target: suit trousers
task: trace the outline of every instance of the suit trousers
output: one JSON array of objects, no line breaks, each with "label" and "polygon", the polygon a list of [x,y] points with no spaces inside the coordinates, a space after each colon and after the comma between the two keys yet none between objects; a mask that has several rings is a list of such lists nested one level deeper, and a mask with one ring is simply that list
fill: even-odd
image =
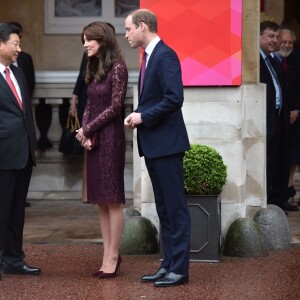
[{"label": "suit trousers", "polygon": [[145,158],[146,164],[153,188],[156,206],[161,228],[161,239],[163,244],[164,258],[161,266],[169,271],[177,274],[188,275],[189,267],[190,237],[191,226],[190,215],[184,193],[183,153],[157,158]]},{"label": "suit trousers", "polygon": [[282,121],[279,115],[275,124],[275,132],[272,138],[267,140],[267,204],[273,204],[282,205],[285,201],[285,193],[288,185],[289,167],[289,163],[288,142],[287,138],[284,134],[282,128]]},{"label": "suit trousers", "polygon": [[17,267],[24,264],[23,260],[25,256],[22,249],[23,239],[23,232],[25,216],[25,204],[27,196],[33,165],[31,158],[30,157],[27,164],[23,169],[11,170],[0,170],[0,238],[0,260],[5,265],[12,267]]}]

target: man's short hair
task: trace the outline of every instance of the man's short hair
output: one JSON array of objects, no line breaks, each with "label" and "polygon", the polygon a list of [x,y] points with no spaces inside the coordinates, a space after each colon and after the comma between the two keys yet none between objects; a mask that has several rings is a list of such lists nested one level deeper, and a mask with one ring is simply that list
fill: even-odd
[{"label": "man's short hair", "polygon": [[280,28],[280,26],[276,23],[272,21],[264,21],[260,23],[260,35],[263,35],[264,31],[268,29],[269,29],[275,32],[279,30]]}]

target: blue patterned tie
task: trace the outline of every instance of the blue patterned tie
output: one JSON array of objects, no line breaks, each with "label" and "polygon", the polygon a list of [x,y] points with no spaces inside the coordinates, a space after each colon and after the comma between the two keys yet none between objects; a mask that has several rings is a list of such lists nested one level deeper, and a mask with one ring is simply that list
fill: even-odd
[{"label": "blue patterned tie", "polygon": [[277,75],[271,63],[270,59],[274,59],[272,58],[268,58],[270,57],[266,56],[265,61],[268,67],[268,68],[270,71],[272,78],[275,80],[279,90],[279,103],[280,101],[279,105],[279,109],[281,109],[282,103],[282,95],[281,86],[278,79]]}]

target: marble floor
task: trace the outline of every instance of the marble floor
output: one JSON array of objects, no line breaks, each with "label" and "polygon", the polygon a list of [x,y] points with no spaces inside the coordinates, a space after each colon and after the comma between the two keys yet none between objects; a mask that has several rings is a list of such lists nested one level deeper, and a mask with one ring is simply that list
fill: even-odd
[{"label": "marble floor", "polygon": [[[24,242],[39,244],[70,243],[101,243],[101,236],[98,221],[98,213],[97,206],[83,203],[79,200],[30,200],[31,207],[26,208],[26,219],[24,231]],[[297,212],[288,212],[288,218],[290,225],[292,236],[292,243],[300,245],[300,210]],[[127,202],[126,206],[130,207],[133,203]]]},{"label": "marble floor", "polygon": [[292,243],[300,246],[300,210],[296,212],[288,212],[288,219],[290,226],[292,237]]},{"label": "marble floor", "polygon": [[83,243],[88,242],[97,243],[101,242],[101,236],[98,221],[98,213],[97,206],[83,203],[79,200],[29,200],[31,206],[26,208],[26,217],[24,231],[24,242],[39,244],[72,243]]},{"label": "marble floor", "polygon": [[[91,205],[83,204],[79,201],[44,201],[30,200],[31,207],[26,208],[26,222],[24,236],[24,250],[26,254],[26,262],[31,266],[36,266],[42,268],[42,274],[37,276],[3,275],[0,284],[0,300],[54,300],[69,299],[80,300],[84,299],[93,300],[136,300],[140,299],[155,300],[159,299],[170,300],[178,299],[199,300],[254,300],[283,299],[296,300],[300,299],[300,243],[284,251],[271,251],[268,256],[252,258],[221,257],[220,263],[208,263],[196,262],[190,263],[189,284],[168,288],[155,288],[152,283],[147,284],[140,282],[140,276],[144,274],[152,274],[160,265],[158,254],[144,255],[124,255],[121,267],[121,275],[115,278],[102,280],[92,277],[91,273],[98,269],[102,259],[103,247],[99,230],[97,208]],[[294,242],[299,242],[300,232],[300,212],[290,212],[289,216]]]}]

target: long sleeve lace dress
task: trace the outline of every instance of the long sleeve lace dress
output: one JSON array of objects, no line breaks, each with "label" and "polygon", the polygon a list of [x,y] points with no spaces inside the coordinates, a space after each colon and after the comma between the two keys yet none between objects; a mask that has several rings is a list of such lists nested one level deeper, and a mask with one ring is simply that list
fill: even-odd
[{"label": "long sleeve lace dress", "polygon": [[89,137],[97,131],[99,143],[97,147],[91,151],[87,151],[87,193],[88,203],[102,204],[125,203],[124,186],[125,150],[125,135],[122,114],[126,92],[128,79],[128,72],[125,63],[121,61],[114,64],[112,68],[104,80],[100,82],[94,81],[88,86],[88,97],[82,121],[83,125],[82,127],[85,136]]}]

